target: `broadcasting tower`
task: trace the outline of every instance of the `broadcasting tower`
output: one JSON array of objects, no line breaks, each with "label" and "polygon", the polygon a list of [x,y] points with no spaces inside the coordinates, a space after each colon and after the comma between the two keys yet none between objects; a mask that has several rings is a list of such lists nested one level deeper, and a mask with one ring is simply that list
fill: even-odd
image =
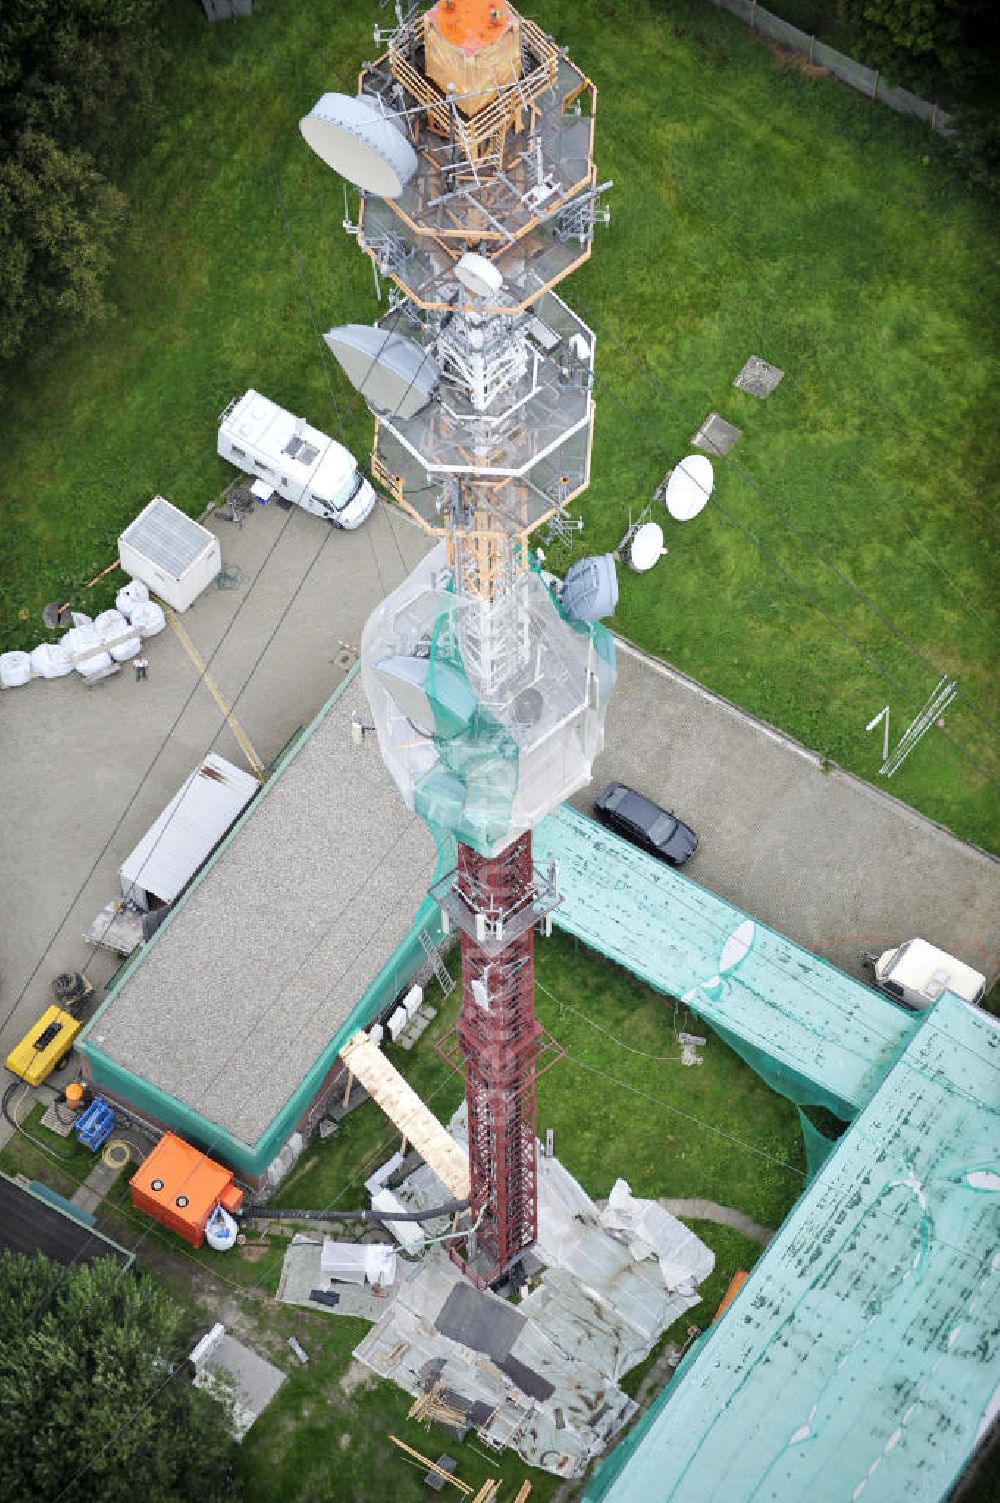
[{"label": "broadcasting tower", "polygon": [[543,575],[528,540],[537,527],[565,527],[565,507],[588,485],[593,418],[594,335],[554,290],[590,254],[595,223],[608,219],[592,158],[597,89],[551,39],[504,0],[439,0],[428,9],[396,7],[396,27],[374,33],[384,53],[361,69],[357,96],[325,93],[299,127],[310,146],[361,193],[357,224],[344,223],[373,262],[377,290],[389,281],[389,311],[374,324],[330,329],[325,341],[377,417],[371,469],[392,497],[440,540],[430,554],[371,615],[361,640],[362,673],[384,760],[408,805],[428,822],[443,848],[457,850],[454,870],[433,889],[446,925],[460,930],[463,1003],[453,1042],[464,1058],[472,1202],[452,1254],[481,1288],[501,1278],[536,1239],[537,1228],[535,1091],[537,1075],[559,1052],[534,1018],[533,933],[559,901],[557,872],[533,867],[531,829],[589,778],[616,672],[611,637],[599,621],[614,609],[618,589],[610,557],[579,560],[561,584]]}]

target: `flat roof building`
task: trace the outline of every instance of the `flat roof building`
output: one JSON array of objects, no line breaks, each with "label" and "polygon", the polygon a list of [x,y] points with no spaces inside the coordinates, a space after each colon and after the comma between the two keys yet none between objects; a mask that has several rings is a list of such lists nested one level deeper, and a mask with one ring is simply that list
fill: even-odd
[{"label": "flat roof building", "polygon": [[420,934],[439,935],[438,908],[426,895],[431,883],[453,863],[453,852],[441,856],[426,825],[403,805],[382,764],[374,738],[353,744],[351,715],[369,716],[359,676],[352,675],[321,711],[150,942],[132,960],[87,1028],[78,1046],[92,1085],[156,1127],[170,1129],[226,1164],[252,1185],[275,1184],[296,1156],[293,1135],[317,1120],[339,1067],[338,1051],[351,1032],[387,1008],[424,962]]}]

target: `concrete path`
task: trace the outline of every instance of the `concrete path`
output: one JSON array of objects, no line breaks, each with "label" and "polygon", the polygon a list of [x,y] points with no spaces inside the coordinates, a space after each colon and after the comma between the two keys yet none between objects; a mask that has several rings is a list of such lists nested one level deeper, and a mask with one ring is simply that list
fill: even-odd
[{"label": "concrete path", "polygon": [[71,1197],[72,1203],[89,1214],[94,1214],[105,1197],[111,1190],[126,1166],[119,1168],[111,1168],[99,1156],[94,1167]]},{"label": "concrete path", "polygon": [[682,1220],[704,1220],[727,1226],[766,1247],[775,1234],[773,1229],[757,1222],[740,1211],[709,1200],[697,1198],[659,1198],[657,1203],[673,1215]]}]

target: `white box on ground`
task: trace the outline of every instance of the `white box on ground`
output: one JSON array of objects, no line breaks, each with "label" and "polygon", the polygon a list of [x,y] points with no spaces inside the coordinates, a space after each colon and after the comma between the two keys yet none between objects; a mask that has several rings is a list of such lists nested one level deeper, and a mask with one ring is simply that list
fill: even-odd
[{"label": "white box on ground", "polygon": [[160,496],[155,496],[118,539],[119,559],[124,572],[144,582],[152,592],[178,611],[185,611],[221,571],[221,555],[219,538]]}]

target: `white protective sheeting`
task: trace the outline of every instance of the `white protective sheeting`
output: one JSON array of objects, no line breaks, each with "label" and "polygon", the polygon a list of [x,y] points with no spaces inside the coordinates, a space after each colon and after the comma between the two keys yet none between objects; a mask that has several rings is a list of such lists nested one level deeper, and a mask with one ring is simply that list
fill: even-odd
[{"label": "white protective sheeting", "polygon": [[600,1212],[599,1220],[607,1230],[626,1236],[631,1256],[638,1261],[654,1256],[658,1259],[667,1290],[681,1294],[695,1294],[698,1285],[710,1275],[714,1266],[714,1253],[675,1217],[654,1201],[633,1197],[626,1180],[619,1178],[613,1186],[605,1209]]},{"label": "white protective sheeting", "polygon": [[[406,1253],[419,1254],[426,1244],[426,1238],[418,1221],[387,1220],[383,1224],[388,1232],[397,1240]],[[372,1194],[372,1209],[376,1212],[404,1212],[408,1209],[399,1198],[389,1189],[383,1188]]]},{"label": "white protective sheeting", "polygon": [[321,1270],[324,1275],[341,1282],[386,1286],[394,1283],[396,1274],[396,1251],[385,1244],[365,1244],[340,1242],[330,1238],[324,1238],[321,1259]]},{"label": "white protective sheeting", "polygon": [[177,896],[250,801],[259,786],[257,779],[211,752],[193,772],[119,869],[122,894],[142,907],[149,907],[150,896],[168,904]]}]

